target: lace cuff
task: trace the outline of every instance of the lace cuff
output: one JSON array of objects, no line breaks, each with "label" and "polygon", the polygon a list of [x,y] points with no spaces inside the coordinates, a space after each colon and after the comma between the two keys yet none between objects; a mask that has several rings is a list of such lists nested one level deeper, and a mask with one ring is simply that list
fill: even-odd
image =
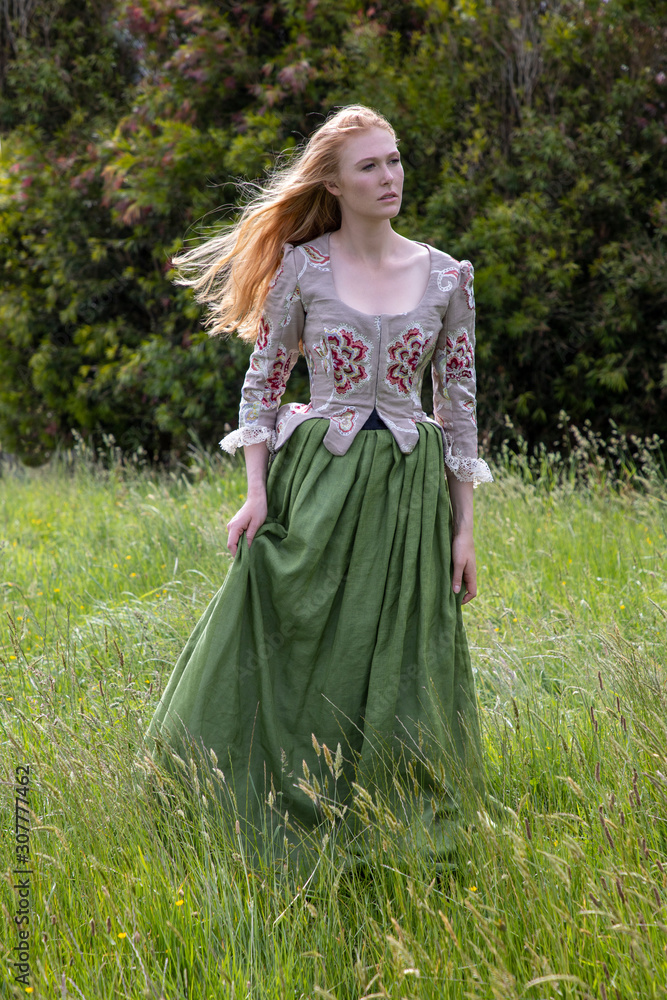
[{"label": "lace cuff", "polygon": [[245,426],[233,431],[225,436],[219,443],[222,450],[232,455],[236,452],[237,448],[266,441],[270,453],[275,452],[276,435],[275,431],[270,428],[264,427],[249,427]]},{"label": "lace cuff", "polygon": [[472,482],[475,489],[481,482],[493,482],[493,478],[491,472],[487,463],[482,459],[467,457],[460,454],[455,455],[450,447],[445,452],[444,459],[446,464],[454,474],[458,480],[466,482]]}]

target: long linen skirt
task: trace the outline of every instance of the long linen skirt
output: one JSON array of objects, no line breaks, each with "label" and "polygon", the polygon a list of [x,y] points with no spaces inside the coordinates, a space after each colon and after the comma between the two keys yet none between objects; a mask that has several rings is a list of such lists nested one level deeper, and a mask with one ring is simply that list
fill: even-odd
[{"label": "long linen skirt", "polygon": [[216,761],[217,788],[226,788],[237,833],[240,827],[262,857],[276,857],[310,830],[344,830],[351,844],[361,844],[379,813],[377,802],[405,817],[408,798],[420,805],[414,836],[429,854],[446,854],[452,844],[452,824],[457,824],[462,789],[481,789],[480,736],[471,661],[461,612],[461,597],[451,587],[451,517],[440,430],[431,423],[418,423],[419,441],[412,453],[403,455],[389,429],[359,431],[346,455],[332,455],[322,443],[329,421],[315,417],[299,425],[269,466],[267,481],[268,516],[249,547],[244,533],[222,587],[213,597],[186,644],[169,679],[148,730],[167,765],[174,751],[187,760],[197,748],[201,760]]}]

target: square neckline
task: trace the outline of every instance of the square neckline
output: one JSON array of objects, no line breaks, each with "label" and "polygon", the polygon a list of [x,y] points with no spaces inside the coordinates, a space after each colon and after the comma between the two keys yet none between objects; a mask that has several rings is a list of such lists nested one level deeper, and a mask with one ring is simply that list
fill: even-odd
[{"label": "square neckline", "polygon": [[421,308],[429,293],[434,273],[434,267],[433,254],[430,245],[419,241],[413,241],[426,248],[429,254],[429,274],[427,284],[423,294],[416,306],[406,311],[398,313],[367,313],[352,306],[342,300],[336,291],[331,260],[330,247],[330,238],[332,230],[326,233],[326,242],[327,255],[329,262],[329,275],[333,298],[345,309],[349,309],[364,317],[369,319],[388,318],[388,319],[407,316]]}]

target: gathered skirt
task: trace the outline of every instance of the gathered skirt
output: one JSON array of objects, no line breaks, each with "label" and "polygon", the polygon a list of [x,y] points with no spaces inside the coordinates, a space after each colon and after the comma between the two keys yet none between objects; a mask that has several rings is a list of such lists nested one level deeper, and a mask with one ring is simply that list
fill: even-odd
[{"label": "gathered skirt", "polygon": [[[267,481],[268,516],[249,547],[244,533],[226,578],[192,632],[170,676],[148,730],[167,763],[171,750],[187,758],[195,747],[216,764],[234,805],[234,819],[262,853],[275,855],[281,841],[333,824],[359,840],[368,829],[368,800],[378,791],[389,808],[405,813],[406,793],[419,801],[419,837],[431,851],[447,853],[464,787],[481,789],[480,737],[472,669],[461,609],[462,594],[454,595],[451,584],[451,514],[440,430],[434,424],[418,423],[419,441],[412,454],[402,454],[390,430],[360,430],[345,455],[332,455],[322,443],[329,421],[315,417],[299,425],[269,466]],[[284,827],[266,822],[267,812],[284,821]]]}]

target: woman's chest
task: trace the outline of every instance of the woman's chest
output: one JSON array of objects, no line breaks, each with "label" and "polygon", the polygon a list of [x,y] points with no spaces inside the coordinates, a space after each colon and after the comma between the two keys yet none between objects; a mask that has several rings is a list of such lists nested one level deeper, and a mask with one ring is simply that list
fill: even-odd
[{"label": "woman's chest", "polygon": [[306,319],[302,337],[303,348],[311,378],[317,381],[322,379],[332,386],[338,397],[359,393],[376,386],[379,381],[385,381],[400,394],[409,394],[434,352],[442,325],[442,316],[438,308],[433,307],[391,316],[379,313],[373,317],[354,310],[324,295],[312,300],[307,306]]},{"label": "woman's chest", "polygon": [[335,275],[331,267],[331,280],[339,303],[365,315],[401,315],[417,309],[422,302],[430,282],[430,254],[425,248],[421,248],[418,258],[399,268],[388,265],[380,269],[369,269],[339,258],[336,264]]}]

